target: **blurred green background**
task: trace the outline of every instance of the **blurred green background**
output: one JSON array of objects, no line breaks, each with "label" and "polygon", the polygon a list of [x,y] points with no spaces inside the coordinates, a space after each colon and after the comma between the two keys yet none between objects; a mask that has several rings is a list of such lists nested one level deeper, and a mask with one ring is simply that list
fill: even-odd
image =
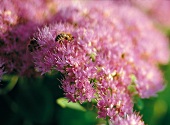
[{"label": "blurred green background", "polygon": [[[95,110],[97,110],[92,107],[93,106],[88,104],[84,104],[84,107],[88,109],[87,111],[83,111],[82,109],[79,109],[79,105],[74,109],[70,108],[63,108],[59,105],[57,104],[56,99],[61,98],[59,97],[64,97],[62,89],[58,86],[61,86],[59,79],[63,79],[60,73],[54,73],[53,75],[49,74],[42,76],[44,77],[34,78],[26,78],[22,77],[18,78],[18,77],[14,75],[9,76],[4,76],[3,79],[0,84],[0,125],[95,125],[99,122],[102,123],[103,121],[101,122],[96,120],[97,115]],[[63,104],[68,102],[66,99]],[[74,106],[70,106],[72,107],[74,108]]]},{"label": "blurred green background", "polygon": [[[57,104],[56,100],[64,96],[62,89],[58,86],[61,86],[59,80],[62,79],[62,75],[59,73],[54,73],[52,74],[47,74],[41,77],[37,78],[30,78],[18,77],[14,75],[8,76],[6,74],[0,84],[0,125],[100,125],[105,124],[105,120],[97,119],[97,111],[93,105],[89,103],[82,104],[86,111],[83,111],[79,105],[71,106],[70,107],[66,105],[62,107]],[[157,97],[153,97],[149,99],[140,100],[141,104],[135,105],[135,110],[140,112],[146,124],[151,125],[170,125],[170,64],[164,66],[160,66],[164,74],[166,83],[166,87],[163,92],[159,92]],[[63,104],[67,104],[67,100],[64,100]],[[63,102],[62,98],[58,103]]]}]

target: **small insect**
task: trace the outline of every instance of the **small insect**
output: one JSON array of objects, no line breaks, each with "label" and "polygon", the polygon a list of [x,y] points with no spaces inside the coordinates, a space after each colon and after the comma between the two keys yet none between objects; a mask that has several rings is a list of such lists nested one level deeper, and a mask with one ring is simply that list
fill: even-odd
[{"label": "small insect", "polygon": [[74,38],[71,34],[67,33],[62,33],[58,35],[57,35],[55,39],[56,43],[58,41],[62,41],[67,40],[68,41],[72,41]]},{"label": "small insect", "polygon": [[28,46],[28,50],[31,52],[35,51],[36,50],[40,49],[40,47],[37,40],[36,39],[32,39],[29,44]]}]

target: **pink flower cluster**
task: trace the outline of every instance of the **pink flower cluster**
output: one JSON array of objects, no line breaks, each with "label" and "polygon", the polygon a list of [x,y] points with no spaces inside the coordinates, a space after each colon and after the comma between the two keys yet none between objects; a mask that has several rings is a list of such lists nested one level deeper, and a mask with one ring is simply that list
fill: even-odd
[{"label": "pink flower cluster", "polygon": [[[168,62],[169,58],[168,42],[166,38],[158,31],[154,27],[151,21],[143,14],[134,8],[129,6],[116,5],[110,1],[105,2],[101,1],[96,2],[94,1],[81,2],[75,1],[68,4],[62,4],[59,8],[55,16],[51,21],[53,24],[46,26],[37,32],[28,47],[31,52],[37,70],[43,74],[51,70],[55,70],[59,71],[64,75],[64,79],[62,81],[62,87],[67,98],[74,102],[78,101],[81,103],[95,99],[97,103],[98,113],[98,117],[103,118],[107,117],[117,125],[126,124],[142,125],[144,124],[139,116],[133,112],[133,97],[137,95],[142,98],[147,98],[151,96],[155,96],[157,92],[164,88],[162,76],[161,72],[158,68],[158,64],[164,64]],[[134,86],[134,91],[131,91],[131,86]]]},{"label": "pink flower cluster", "polygon": [[[53,0],[49,2],[48,0],[2,0],[0,3],[1,6],[0,11],[0,79],[4,73],[16,73],[23,76],[36,76],[37,73],[34,68],[43,74],[53,70],[59,71],[63,74],[62,87],[66,96],[70,101],[83,103],[83,102],[95,99],[97,103],[98,113],[98,117],[103,118],[109,117],[114,125],[128,125],[132,124],[137,125],[143,125],[140,115],[133,112],[133,100],[134,96],[138,96],[142,98],[148,98],[156,95],[156,93],[164,88],[162,74],[158,67],[158,64],[166,64],[169,59],[168,43],[166,38],[154,27],[152,23],[143,13],[129,5],[121,5],[122,0],[118,2],[108,1],[66,1]],[[42,28],[41,27],[45,24],[50,24]]]},{"label": "pink flower cluster", "polygon": [[132,4],[136,6],[147,13],[152,18],[158,23],[160,23],[160,25],[169,26],[170,26],[170,1],[168,0],[130,0]]},{"label": "pink flower cluster", "polygon": [[119,118],[115,120],[116,121],[112,124],[115,125],[144,125],[144,122],[142,121],[140,116],[137,116],[140,114],[137,114],[133,113],[135,114],[128,115],[126,119]]},{"label": "pink flower cluster", "polygon": [[7,73],[16,73],[20,75],[29,76],[35,76],[35,74],[37,74],[34,70],[34,64],[32,58],[30,54],[27,50],[27,47],[28,43],[32,37],[34,32],[36,32],[38,27],[40,27],[51,18],[52,15],[57,11],[56,7],[58,4],[57,0],[55,2],[54,0],[50,2],[45,0],[18,0],[1,0],[0,3],[0,56],[0,62],[4,63],[0,63],[0,67],[3,67],[4,72],[0,71],[0,76],[6,72]]}]

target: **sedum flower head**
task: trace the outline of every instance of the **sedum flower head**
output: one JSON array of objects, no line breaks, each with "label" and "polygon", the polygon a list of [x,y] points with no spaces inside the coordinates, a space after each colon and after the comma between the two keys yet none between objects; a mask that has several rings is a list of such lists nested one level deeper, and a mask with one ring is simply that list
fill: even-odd
[{"label": "sedum flower head", "polygon": [[[26,23],[28,24],[21,24],[14,27],[10,30],[7,32],[3,33],[3,34],[0,39],[0,57],[3,61],[4,62],[3,64],[4,68],[7,73],[16,73],[22,75],[31,76],[29,75],[34,74],[34,65],[31,59],[31,55],[27,52],[27,44],[29,40],[29,38],[36,29],[32,27],[38,26],[37,25],[30,23]],[[31,27],[33,28],[28,28]],[[27,59],[29,58],[30,60]]]},{"label": "sedum flower head", "polygon": [[[90,1],[82,3],[76,1],[68,5],[66,4],[60,7],[54,19],[52,19],[53,24],[50,25],[43,28],[38,31],[30,42],[29,49],[32,55],[37,70],[43,74],[51,70],[56,70],[61,72],[64,76],[61,84],[67,98],[74,102],[78,101],[82,103],[85,101],[90,101],[93,99],[97,100],[98,116],[103,118],[108,117],[113,121],[117,119],[125,119],[121,123],[131,124],[130,120],[134,121],[134,123],[144,124],[140,121],[140,117],[133,114],[133,96],[137,95],[143,98],[147,98],[151,96],[155,96],[157,92],[163,89],[163,82],[162,75],[157,65],[161,63],[166,64],[169,59],[168,43],[166,38],[158,31],[154,27],[152,23],[145,15],[133,8],[128,6],[114,5],[111,1],[94,3]],[[131,93],[129,87],[133,85],[136,91]]]},{"label": "sedum flower head", "polygon": [[30,39],[33,35],[36,30],[37,32],[37,27],[42,27],[43,23],[47,22],[53,14],[57,11],[56,6],[57,6],[59,1],[55,0],[51,1],[51,2],[44,0],[24,0],[20,1],[16,0],[3,0],[1,1],[0,2],[1,7],[0,10],[0,58],[2,58],[3,62],[3,66],[4,70],[8,73],[16,73],[20,75],[28,76],[32,76],[37,74],[34,70],[34,64],[32,58],[30,54],[27,50],[27,46]]},{"label": "sedum flower head", "polygon": [[119,118],[116,119],[113,123],[113,125],[144,125],[144,123],[141,119],[141,115],[140,117],[139,114],[134,113],[130,115],[127,115],[125,119]]}]

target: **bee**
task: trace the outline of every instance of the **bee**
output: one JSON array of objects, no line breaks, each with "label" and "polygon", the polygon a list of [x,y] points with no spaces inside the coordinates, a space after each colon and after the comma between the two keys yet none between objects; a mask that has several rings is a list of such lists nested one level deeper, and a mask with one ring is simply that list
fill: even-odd
[{"label": "bee", "polygon": [[40,49],[40,45],[38,43],[37,39],[32,39],[29,44],[28,46],[28,50],[31,52],[35,51],[36,50]]},{"label": "bee", "polygon": [[67,40],[68,41],[72,41],[74,38],[71,34],[67,33],[62,33],[58,35],[57,35],[55,39],[56,43],[58,41],[62,41]]}]

